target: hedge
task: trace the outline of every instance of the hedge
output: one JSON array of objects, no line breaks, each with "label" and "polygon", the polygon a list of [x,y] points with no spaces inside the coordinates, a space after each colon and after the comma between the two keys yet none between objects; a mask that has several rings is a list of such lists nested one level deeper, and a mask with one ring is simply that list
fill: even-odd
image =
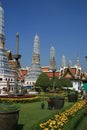
[{"label": "hedge", "polygon": [[66,123],[62,129],[63,130],[75,130],[75,129],[83,118],[84,116],[84,108],[83,108],[77,112],[75,116],[71,117],[71,119],[67,122],[69,123]]}]

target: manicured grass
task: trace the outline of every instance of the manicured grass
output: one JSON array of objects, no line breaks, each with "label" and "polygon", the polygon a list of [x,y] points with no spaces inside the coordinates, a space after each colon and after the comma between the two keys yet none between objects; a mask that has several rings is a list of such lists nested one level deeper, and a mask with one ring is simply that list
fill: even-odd
[{"label": "manicured grass", "polygon": [[16,130],[31,130],[32,128],[32,126],[37,125],[38,125],[39,122],[44,120],[47,119],[48,119],[57,113],[70,106],[71,106],[72,103],[70,103],[66,102],[63,109],[57,110],[48,110],[47,107],[47,103],[45,100],[45,108],[43,109],[41,109],[41,102],[30,103],[20,104],[21,108],[20,109],[19,120],[18,125],[18,129]]},{"label": "manicured grass", "polygon": [[86,130],[87,128],[87,116],[84,116],[82,120],[78,126],[75,130]]}]

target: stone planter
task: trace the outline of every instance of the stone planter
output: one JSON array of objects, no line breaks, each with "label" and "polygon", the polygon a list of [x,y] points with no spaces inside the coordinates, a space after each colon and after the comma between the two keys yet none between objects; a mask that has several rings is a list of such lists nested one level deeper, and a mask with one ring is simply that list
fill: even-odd
[{"label": "stone planter", "polygon": [[5,112],[0,112],[0,130],[16,130],[18,122],[19,114],[19,110],[15,110],[17,111]]},{"label": "stone planter", "polygon": [[76,93],[72,93],[68,94],[68,101],[71,102],[76,102],[78,99],[78,94]]},{"label": "stone planter", "polygon": [[64,98],[62,97],[58,97],[54,98],[50,98],[48,102],[48,109],[61,109],[64,105]]}]

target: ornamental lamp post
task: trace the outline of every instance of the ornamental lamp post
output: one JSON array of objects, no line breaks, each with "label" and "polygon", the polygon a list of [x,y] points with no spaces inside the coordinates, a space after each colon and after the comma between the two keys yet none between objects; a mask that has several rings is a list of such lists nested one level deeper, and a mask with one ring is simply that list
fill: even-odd
[{"label": "ornamental lamp post", "polygon": [[87,56],[85,56],[86,62],[87,60]]},{"label": "ornamental lamp post", "polygon": [[86,62],[87,60],[87,56],[85,56]]},{"label": "ornamental lamp post", "polygon": [[[85,56],[86,62],[87,60],[87,56]],[[87,80],[84,82],[87,83]],[[87,76],[87,72],[86,70],[86,74]],[[87,88],[86,91],[87,93]]]},{"label": "ornamental lamp post", "polygon": [[18,93],[17,90],[19,91],[18,77],[18,73],[19,65],[19,60],[21,57],[22,56],[18,53],[19,41],[19,35],[17,31],[16,36],[16,53],[17,54],[13,55],[13,57],[15,60],[16,61],[15,66],[15,73],[16,71],[15,80],[15,92],[13,93],[17,94]]},{"label": "ornamental lamp post", "polygon": [[85,56],[85,57],[87,61],[87,56]]},{"label": "ornamental lamp post", "polygon": [[[87,83],[86,83],[83,85],[86,92],[85,97],[85,114],[87,117]],[[87,56],[85,56],[86,62],[87,60]]]},{"label": "ornamental lamp post", "polygon": [[53,91],[55,91],[55,76],[56,66],[55,57],[53,57],[53,63],[52,67],[53,77]]}]

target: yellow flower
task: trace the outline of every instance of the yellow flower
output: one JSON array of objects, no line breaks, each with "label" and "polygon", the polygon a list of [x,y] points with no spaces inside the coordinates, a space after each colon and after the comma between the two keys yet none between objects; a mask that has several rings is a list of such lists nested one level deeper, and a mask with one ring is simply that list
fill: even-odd
[{"label": "yellow flower", "polygon": [[75,113],[79,111],[85,104],[85,101],[80,101],[76,103],[71,107],[71,108],[66,110],[59,115],[57,113],[54,117],[54,118],[48,120],[47,122],[40,124],[40,126],[43,130],[44,127],[44,130],[56,130],[54,129],[62,130],[60,129],[64,126],[63,125],[67,123],[69,119],[69,117],[71,117],[75,116]]},{"label": "yellow flower", "polygon": [[49,128],[44,128],[44,130],[49,130]]},{"label": "yellow flower", "polygon": [[42,124],[40,124],[40,128],[44,128],[46,127]]}]

